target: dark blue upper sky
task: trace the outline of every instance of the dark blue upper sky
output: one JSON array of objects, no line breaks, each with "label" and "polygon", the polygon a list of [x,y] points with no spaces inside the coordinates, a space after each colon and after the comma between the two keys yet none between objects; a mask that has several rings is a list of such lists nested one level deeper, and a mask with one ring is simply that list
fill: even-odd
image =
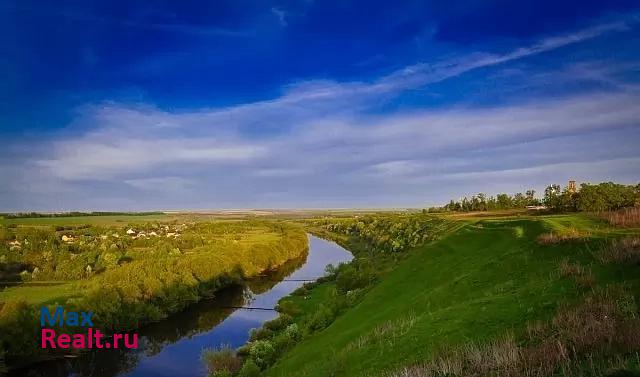
[{"label": "dark blue upper sky", "polygon": [[[131,204],[118,196],[147,197],[144,186],[149,182],[177,184],[178,194],[163,190],[157,201],[142,202],[141,207],[187,207],[313,205],[409,205],[431,200],[428,189],[419,196],[386,186],[399,177],[378,180],[379,188],[362,197],[345,178],[364,171],[361,181],[376,180],[368,171],[389,163],[423,179],[450,174],[535,168],[544,162],[504,167],[496,161],[476,167],[463,163],[476,148],[493,148],[538,141],[535,132],[485,144],[479,139],[470,140],[474,147],[461,151],[443,151],[435,157],[389,153],[358,158],[357,149],[340,166],[320,165],[337,195],[291,188],[291,181],[305,170],[301,167],[287,173],[286,156],[275,157],[272,143],[280,142],[282,148],[310,150],[322,155],[336,148],[367,143],[360,136],[349,139],[350,132],[375,125],[395,135],[423,116],[434,121],[425,129],[455,127],[437,123],[451,114],[472,116],[457,128],[485,122],[488,107],[503,112],[553,98],[559,102],[547,104],[546,125],[553,120],[552,107],[564,102],[635,95],[638,81],[640,4],[634,0],[532,1],[226,1],[8,1],[0,2],[0,72],[4,81],[0,93],[0,138],[8,140],[0,159],[7,173],[33,168],[44,182],[55,181],[62,191],[86,193],[87,200],[70,202],[48,192],[44,196],[5,186],[0,188],[0,205],[24,208],[100,207],[87,198],[96,197],[108,199],[106,207],[127,207]],[[99,161],[63,174],[55,173],[68,168],[71,156],[82,158],[78,145],[91,145],[109,161],[107,150],[126,156],[132,143],[154,147],[177,140],[189,149],[202,148],[204,156],[153,161],[149,156],[130,155],[131,160],[151,160],[134,169]],[[253,151],[255,162],[240,158],[231,165],[209,155],[216,148],[242,148]],[[218,195],[204,194],[221,173],[225,177],[230,169],[238,173],[238,179]],[[250,182],[271,191],[258,201],[241,199],[258,194],[249,191],[238,197],[230,194]],[[578,137],[585,132],[607,131],[604,125],[546,135],[539,138]],[[443,171],[421,165],[435,158],[452,159]],[[342,134],[339,140],[318,140],[312,144],[313,132]],[[637,126],[619,120],[618,128],[637,137]],[[200,201],[187,201],[180,190],[191,190]],[[438,143],[435,135],[423,135],[425,144]],[[103,176],[86,173],[92,169],[107,171]],[[446,196],[444,192],[432,195],[435,201]],[[203,168],[217,173],[202,177]],[[610,137],[628,139],[629,135],[616,134]]]}]

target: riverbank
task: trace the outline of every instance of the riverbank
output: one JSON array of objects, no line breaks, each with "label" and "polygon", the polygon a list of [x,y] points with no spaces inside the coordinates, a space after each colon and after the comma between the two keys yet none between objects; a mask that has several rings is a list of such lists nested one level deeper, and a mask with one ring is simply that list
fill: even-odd
[{"label": "riverbank", "polygon": [[[165,237],[128,239],[121,235],[112,243],[116,247],[109,247],[100,234],[123,234],[134,226],[95,230],[98,234],[86,242],[79,237],[96,228],[82,228],[81,235],[73,234],[69,236],[80,240],[73,247],[77,254],[69,253],[68,244],[61,244],[62,249],[53,254],[59,259],[52,270],[44,259],[38,271],[55,277],[66,252],[71,264],[80,258],[94,258],[94,266],[102,266],[103,270],[67,284],[72,284],[71,296],[54,296],[46,293],[57,294],[56,287],[42,286],[41,301],[28,304],[26,300],[36,286],[24,291],[20,286],[7,288],[1,293],[2,307],[0,311],[0,340],[7,365],[19,365],[58,355],[38,348],[39,319],[36,315],[41,305],[61,305],[69,310],[93,311],[95,326],[107,332],[132,330],[146,323],[158,321],[205,297],[209,297],[221,288],[262,274],[266,271],[274,270],[288,261],[305,255],[308,249],[307,235],[301,227],[279,222],[257,221],[178,224],[181,230],[180,238]],[[22,245],[36,245],[57,236],[40,229],[13,228],[8,232],[15,232],[14,239],[22,240]],[[22,257],[32,261],[36,253],[45,254],[46,250],[25,250],[11,250],[10,258]],[[170,225],[135,225],[137,233],[152,233],[142,227],[165,227]],[[114,264],[102,263],[115,256]],[[73,333],[73,329],[62,328],[58,331]],[[69,274],[75,271],[69,267]],[[65,235],[71,230],[64,229]]]},{"label": "riverbank", "polygon": [[[362,218],[356,217],[344,217],[329,219],[311,220],[304,222],[308,231],[320,237],[331,240],[351,251],[355,258],[350,263],[331,266],[322,278],[306,284],[278,302],[279,317],[266,323],[262,328],[253,332],[250,341],[236,352],[225,348],[216,354],[207,355],[213,361],[212,376],[224,376],[228,373],[244,376],[253,376],[261,370],[266,370],[300,345],[308,342],[332,324],[334,320],[358,305],[371,289],[408,256],[402,251],[416,242],[434,240],[442,236],[452,229],[456,224],[446,220],[432,216],[420,214],[390,214]],[[237,366],[227,370],[223,367],[215,368],[215,364],[219,363],[219,359],[229,360],[227,364]],[[381,252],[375,251],[394,248],[396,252]],[[355,236],[361,232],[368,237]]]}]

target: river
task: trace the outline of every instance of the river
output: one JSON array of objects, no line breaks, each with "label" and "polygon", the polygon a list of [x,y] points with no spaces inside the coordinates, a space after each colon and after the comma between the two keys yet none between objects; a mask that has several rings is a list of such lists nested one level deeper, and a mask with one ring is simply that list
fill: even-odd
[{"label": "river", "polygon": [[250,281],[244,286],[232,286],[218,292],[214,298],[203,300],[166,319],[139,329],[139,348],[135,350],[117,349],[102,349],[84,353],[76,358],[56,360],[37,364],[24,369],[12,371],[11,375],[21,376],[64,377],[112,376],[129,377],[163,376],[180,377],[206,376],[205,366],[200,360],[201,351],[206,348],[227,345],[236,348],[247,342],[251,328],[259,328],[265,322],[279,315],[273,310],[279,299],[289,294],[302,285],[305,280],[314,280],[323,275],[326,266],[349,261],[353,256],[337,244],[309,235],[309,254],[304,258],[292,261],[279,269],[263,277]]}]

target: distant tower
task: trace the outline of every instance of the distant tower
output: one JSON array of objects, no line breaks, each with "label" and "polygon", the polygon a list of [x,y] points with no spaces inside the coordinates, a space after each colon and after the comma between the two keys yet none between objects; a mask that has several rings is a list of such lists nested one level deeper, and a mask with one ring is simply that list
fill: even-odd
[{"label": "distant tower", "polygon": [[576,188],[576,181],[572,180],[570,180],[568,184],[567,191],[572,194],[575,193],[576,193],[577,189]]}]

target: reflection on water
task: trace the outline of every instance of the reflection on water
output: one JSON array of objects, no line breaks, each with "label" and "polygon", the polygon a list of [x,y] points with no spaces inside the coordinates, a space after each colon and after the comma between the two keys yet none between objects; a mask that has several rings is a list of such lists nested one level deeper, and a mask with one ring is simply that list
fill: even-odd
[{"label": "reflection on water", "polygon": [[249,307],[274,308],[280,298],[287,295],[303,284],[302,280],[311,280],[323,275],[327,264],[336,264],[350,260],[352,256],[340,246],[309,235],[310,247],[306,257],[291,261],[277,270],[249,282],[244,286],[232,286],[218,292],[215,298],[203,300],[164,320],[139,329],[139,348],[135,350],[121,349],[100,350],[84,353],[80,357],[41,363],[30,368],[14,371],[16,376],[41,376],[45,377],[88,376],[104,377],[117,376],[206,376],[206,371],[199,358],[203,348],[220,346],[224,344],[237,347],[245,343],[252,328],[260,327],[262,323],[278,316],[275,311],[235,309],[231,307]]}]

